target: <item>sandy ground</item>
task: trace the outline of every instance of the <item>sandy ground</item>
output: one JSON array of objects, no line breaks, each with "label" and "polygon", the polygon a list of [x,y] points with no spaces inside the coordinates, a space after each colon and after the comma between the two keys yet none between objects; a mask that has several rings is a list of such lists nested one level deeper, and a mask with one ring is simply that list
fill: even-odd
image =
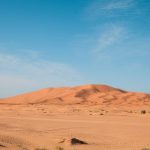
[{"label": "sandy ground", "polygon": [[[138,109],[134,108],[107,108],[96,106],[91,106],[69,105],[65,106],[51,105],[0,105],[0,150],[38,150],[45,150],[57,150],[61,147],[65,150],[142,150],[142,148],[150,148],[150,108],[142,108]],[[87,142],[89,144],[83,145],[72,145],[68,142],[60,143],[63,139],[70,139],[74,137]],[[146,109],[146,114],[141,114],[142,109]]]}]

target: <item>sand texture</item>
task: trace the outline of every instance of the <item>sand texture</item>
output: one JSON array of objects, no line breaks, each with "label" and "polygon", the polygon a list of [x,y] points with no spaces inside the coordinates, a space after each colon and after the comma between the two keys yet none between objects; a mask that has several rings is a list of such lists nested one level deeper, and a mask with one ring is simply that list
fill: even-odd
[{"label": "sand texture", "polygon": [[84,86],[59,88],[50,88],[21,95],[0,100],[0,150],[72,150],[141,150],[145,148],[150,148],[150,95],[142,93],[130,92],[104,85],[88,85]]}]

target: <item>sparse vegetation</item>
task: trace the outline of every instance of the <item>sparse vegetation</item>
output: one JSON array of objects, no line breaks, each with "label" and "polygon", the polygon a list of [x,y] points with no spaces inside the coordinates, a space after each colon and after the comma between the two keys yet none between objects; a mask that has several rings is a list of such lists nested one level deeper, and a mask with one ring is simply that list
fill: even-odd
[{"label": "sparse vegetation", "polygon": [[5,146],[1,144],[0,143],[0,147],[7,147]]},{"label": "sparse vegetation", "polygon": [[64,150],[62,147],[58,146],[54,149],[57,150]]},{"label": "sparse vegetation", "polygon": [[34,150],[47,150],[49,149],[43,148],[37,148]]},{"label": "sparse vegetation", "polygon": [[141,150],[150,150],[150,148],[144,148]]},{"label": "sparse vegetation", "polygon": [[100,113],[100,115],[105,115],[102,113]]},{"label": "sparse vegetation", "polygon": [[146,114],[146,110],[141,110],[141,114]]}]

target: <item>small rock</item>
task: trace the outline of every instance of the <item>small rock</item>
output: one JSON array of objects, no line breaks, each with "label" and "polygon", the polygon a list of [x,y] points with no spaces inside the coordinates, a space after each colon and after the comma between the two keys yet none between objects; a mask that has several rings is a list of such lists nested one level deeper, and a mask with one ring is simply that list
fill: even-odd
[{"label": "small rock", "polygon": [[83,144],[88,144],[88,143],[82,140],[80,140],[76,138],[66,139],[65,138],[61,140],[60,139],[59,143],[67,143],[73,145],[77,145],[80,144],[78,145]]}]

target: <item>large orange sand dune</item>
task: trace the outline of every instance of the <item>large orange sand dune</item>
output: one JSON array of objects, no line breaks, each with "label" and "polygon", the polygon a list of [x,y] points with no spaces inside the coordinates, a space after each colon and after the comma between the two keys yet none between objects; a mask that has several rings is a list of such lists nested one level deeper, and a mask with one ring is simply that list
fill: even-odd
[{"label": "large orange sand dune", "polygon": [[1,104],[61,104],[81,104],[96,105],[101,104],[99,105],[111,106],[115,105],[116,106],[150,106],[150,94],[141,93],[133,92],[129,92],[106,85],[96,85],[92,84],[94,85],[87,85],[72,87],[54,88],[50,88],[44,89],[37,91],[8,98],[2,99],[2,101],[0,101]]}]

